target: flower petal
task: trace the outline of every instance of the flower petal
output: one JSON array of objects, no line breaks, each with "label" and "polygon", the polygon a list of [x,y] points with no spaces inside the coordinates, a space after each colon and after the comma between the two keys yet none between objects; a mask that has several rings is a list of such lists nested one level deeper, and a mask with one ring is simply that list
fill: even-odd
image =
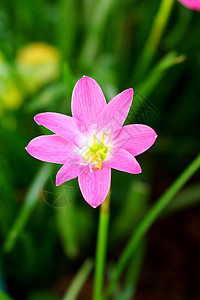
[{"label": "flower petal", "polygon": [[115,149],[110,160],[106,162],[105,161],[105,165],[114,169],[125,172],[133,174],[138,174],[142,171],[140,166],[136,159],[127,151],[123,149]]},{"label": "flower petal", "polygon": [[111,181],[111,169],[106,167],[104,167],[104,168],[100,170],[96,170],[93,172],[89,172],[88,168],[87,171],[81,174],[78,178],[80,189],[84,198],[86,202],[94,208],[98,207],[105,199],[108,193],[110,187]]},{"label": "flower petal", "polygon": [[121,128],[128,114],[129,110],[130,109],[133,97],[133,89],[130,88],[122,92],[116,96],[109,102],[101,113],[99,117],[98,124],[98,131],[105,133],[112,136],[112,138],[117,135],[117,134]]},{"label": "flower petal", "polygon": [[44,135],[35,138],[31,140],[26,148],[27,152],[32,156],[37,159],[47,162],[62,164],[70,157],[75,153],[75,149],[76,147],[71,143],[67,141],[59,136],[55,135]]},{"label": "flower petal", "polygon": [[56,186],[58,186],[64,183],[65,182],[75,178],[80,174],[86,169],[86,166],[82,166],[80,163],[80,160],[78,156],[69,158],[57,173],[56,178]]},{"label": "flower petal", "polygon": [[200,11],[200,1],[198,0],[178,0],[181,4],[190,9]]},{"label": "flower petal", "polygon": [[72,96],[72,113],[73,117],[82,122],[85,124],[96,123],[97,118],[106,105],[106,101],[102,91],[100,87],[94,79],[90,78],[91,77],[84,76],[77,82],[74,88]]},{"label": "flower petal", "polygon": [[35,122],[39,125],[42,125],[58,135],[67,140],[73,143],[78,146],[81,144],[81,136],[83,132],[84,134],[84,130],[86,130],[85,126],[83,125],[77,120],[69,116],[63,114],[48,112],[44,113],[40,113],[34,117]]},{"label": "flower petal", "polygon": [[116,148],[123,148],[128,151],[134,156],[135,156],[142,153],[151,147],[154,143],[157,137],[157,135],[155,131],[150,127],[146,125],[138,124],[132,124],[134,125],[129,125],[122,127],[122,128],[116,138],[116,139],[114,143]]}]

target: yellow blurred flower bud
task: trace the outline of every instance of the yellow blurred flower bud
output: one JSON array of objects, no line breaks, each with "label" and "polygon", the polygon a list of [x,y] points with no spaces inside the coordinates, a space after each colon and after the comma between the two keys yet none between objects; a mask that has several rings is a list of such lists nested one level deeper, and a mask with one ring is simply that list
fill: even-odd
[{"label": "yellow blurred flower bud", "polygon": [[60,53],[58,49],[50,45],[43,43],[32,43],[22,48],[18,51],[16,59],[18,70],[24,82],[25,86],[29,92],[34,92],[42,86],[58,78],[60,74],[60,67],[61,57]]},{"label": "yellow blurred flower bud", "polygon": [[18,108],[21,104],[23,100],[23,96],[21,91],[14,79],[9,65],[4,59],[2,54],[0,52],[0,109],[1,113],[4,109],[13,109]]}]

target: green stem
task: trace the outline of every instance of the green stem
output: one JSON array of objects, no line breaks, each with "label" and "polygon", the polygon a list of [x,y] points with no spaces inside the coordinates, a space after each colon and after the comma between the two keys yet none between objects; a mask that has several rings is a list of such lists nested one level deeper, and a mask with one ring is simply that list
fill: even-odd
[{"label": "green stem", "polygon": [[111,281],[106,291],[105,298],[107,298],[112,292],[122,272],[136,249],[142,238],[156,219],[173,198],[176,194],[197,170],[199,169],[200,165],[200,153],[181,174],[175,181],[167,190],[158,200],[147,214],[146,216],[140,223],[132,235],[121,255],[118,262],[113,274]]},{"label": "green stem", "polygon": [[75,300],[77,297],[84,284],[88,277],[93,267],[93,261],[89,258],[88,258],[81,267],[71,284],[69,288],[63,298],[63,300]]},{"label": "green stem", "polygon": [[51,164],[44,164],[39,171],[34,180],[24,200],[22,208],[17,218],[14,223],[6,240],[4,246],[4,251],[8,252],[11,251],[15,244],[17,238],[20,233],[25,225],[30,215],[36,204],[45,184],[53,170],[53,165]]},{"label": "green stem", "polygon": [[148,38],[141,54],[134,69],[132,80],[134,83],[136,79],[138,81],[137,82],[142,79],[145,74],[148,70],[155,55],[158,46],[163,34],[165,29],[173,6],[174,0],[162,0],[157,14],[152,25],[152,27]]},{"label": "green stem", "polygon": [[99,222],[98,235],[96,253],[95,271],[94,284],[94,288],[93,299],[96,300],[102,300],[102,294],[103,282],[105,265],[106,253],[107,243],[108,227],[109,221],[110,193],[110,189],[106,198],[102,204],[101,203],[100,212]]}]

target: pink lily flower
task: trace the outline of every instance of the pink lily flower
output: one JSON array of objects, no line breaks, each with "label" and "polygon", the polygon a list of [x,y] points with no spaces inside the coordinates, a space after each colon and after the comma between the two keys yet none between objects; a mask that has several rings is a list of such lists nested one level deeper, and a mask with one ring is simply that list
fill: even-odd
[{"label": "pink lily flower", "polygon": [[193,10],[200,11],[200,0],[178,0],[181,4],[188,8]]},{"label": "pink lily flower", "polygon": [[157,136],[154,130],[148,126],[139,124],[122,126],[127,116],[132,103],[133,93],[133,89],[127,89],[116,96],[107,104],[103,93],[100,87],[93,78],[84,76],[75,85],[72,96],[72,113],[73,117],[57,113],[47,112],[36,115],[34,119],[38,125],[42,125],[52,131],[55,134],[39,136],[30,141],[26,149],[30,155],[37,159],[48,162],[62,164],[63,165],[56,175],[56,185],[58,186],[67,181],[77,177],[82,194],[85,200],[94,208],[98,207],[105,199],[110,187],[111,181],[111,168],[133,174],[140,174],[141,168],[135,157],[152,146],[155,141]]}]

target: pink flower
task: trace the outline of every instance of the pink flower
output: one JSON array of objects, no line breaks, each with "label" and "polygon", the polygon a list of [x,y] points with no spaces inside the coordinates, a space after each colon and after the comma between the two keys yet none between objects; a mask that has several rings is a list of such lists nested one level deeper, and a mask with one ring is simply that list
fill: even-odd
[{"label": "pink flower", "polygon": [[153,145],[157,136],[154,130],[148,126],[139,124],[122,126],[128,114],[132,102],[133,94],[133,89],[127,89],[116,96],[107,104],[105,98],[101,89],[94,79],[84,76],[75,85],[72,96],[72,117],[62,114],[49,112],[36,115],[34,119],[38,125],[43,125],[54,133],[53,135],[43,135],[31,140],[26,149],[30,155],[40,160],[53,163],[63,164],[56,177],[56,185],[58,186],[71,179],[78,177],[79,186],[85,200],[94,208],[100,205],[104,200],[109,190],[111,182],[111,168],[133,174],[139,174],[141,171],[140,165],[134,157],[146,150]]},{"label": "pink flower", "polygon": [[200,11],[200,0],[178,0],[179,2],[188,8],[194,10]]}]

